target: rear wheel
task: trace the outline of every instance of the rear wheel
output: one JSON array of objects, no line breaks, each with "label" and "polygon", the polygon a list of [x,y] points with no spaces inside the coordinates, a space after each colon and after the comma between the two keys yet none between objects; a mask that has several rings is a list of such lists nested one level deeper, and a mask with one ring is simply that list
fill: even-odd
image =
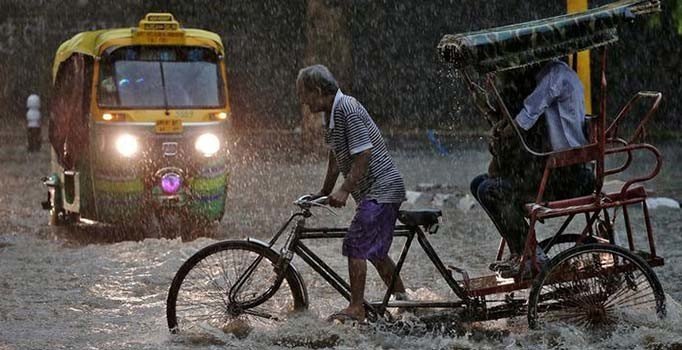
[{"label": "rear wheel", "polygon": [[562,323],[592,328],[602,326],[613,326],[622,321],[634,323],[648,321],[653,317],[663,318],[665,314],[665,295],[658,279],[653,271],[643,259],[620,247],[607,244],[587,244],[568,249],[552,259],[548,267],[541,272],[535,280],[528,301],[528,320],[530,328],[535,328],[552,323]]},{"label": "rear wheel", "polygon": [[[276,285],[277,275],[274,268],[279,256],[271,249],[260,244],[247,241],[224,241],[203,248],[191,257],[181,266],[172,283],[167,300],[167,319],[169,328],[172,333],[180,332],[186,335],[210,334],[215,332],[232,333],[238,336],[245,336],[255,327],[269,328],[277,322],[285,319],[290,312],[307,309],[307,297],[303,283],[290,265],[286,266],[284,279],[274,294],[256,305],[248,306],[249,302],[258,299],[270,288]],[[244,283],[237,294],[230,297],[231,289],[249,267],[260,258],[259,262]]]}]

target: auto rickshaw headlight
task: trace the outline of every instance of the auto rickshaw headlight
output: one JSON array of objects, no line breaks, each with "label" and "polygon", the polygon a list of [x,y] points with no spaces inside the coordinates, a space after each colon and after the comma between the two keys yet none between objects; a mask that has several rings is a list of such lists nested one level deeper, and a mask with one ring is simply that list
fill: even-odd
[{"label": "auto rickshaw headlight", "polygon": [[228,112],[217,112],[219,113],[214,113],[210,114],[210,118],[213,120],[223,121],[228,119],[230,117],[230,113]]},{"label": "auto rickshaw headlight", "polygon": [[219,138],[215,135],[210,133],[206,133],[201,135],[196,139],[195,146],[196,150],[203,154],[204,156],[209,157],[217,153],[220,148],[220,142]]},{"label": "auto rickshaw headlight", "polygon": [[122,134],[116,139],[115,143],[115,147],[118,152],[123,156],[129,158],[136,154],[139,148],[137,139],[135,136],[128,134]]},{"label": "auto rickshaw headlight", "polygon": [[126,121],[127,117],[125,113],[103,113],[101,117],[103,121]]}]

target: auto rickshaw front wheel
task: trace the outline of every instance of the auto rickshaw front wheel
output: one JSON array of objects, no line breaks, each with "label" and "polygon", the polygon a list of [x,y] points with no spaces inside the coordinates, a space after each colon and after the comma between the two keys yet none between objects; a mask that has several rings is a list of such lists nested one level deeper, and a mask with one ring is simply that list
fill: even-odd
[{"label": "auto rickshaw front wheel", "polygon": [[180,237],[184,241],[191,241],[201,237],[212,237],[215,233],[215,223],[199,218],[193,216],[177,214],[172,214],[161,212],[157,217],[159,235],[158,233],[159,238],[163,238],[172,239]]},{"label": "auto rickshaw front wheel", "polygon": [[80,221],[80,214],[78,213],[68,212],[63,209],[57,209],[53,207],[50,211],[50,215],[49,224],[52,226],[66,226],[75,224]]}]

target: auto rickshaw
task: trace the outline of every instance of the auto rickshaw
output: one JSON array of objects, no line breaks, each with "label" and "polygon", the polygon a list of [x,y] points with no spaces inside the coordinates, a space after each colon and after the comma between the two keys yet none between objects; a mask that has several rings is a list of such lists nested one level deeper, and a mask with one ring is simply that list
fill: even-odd
[{"label": "auto rickshaw", "polygon": [[53,91],[50,112],[49,138],[52,145],[51,174],[43,180],[49,193],[43,207],[50,210],[50,222],[55,225],[74,223],[83,219],[131,228],[154,217],[161,226],[167,223],[175,229],[180,225],[195,227],[220,220],[224,214],[229,174],[228,168],[230,111],[223,44],[217,34],[204,30],[183,28],[170,13],[148,13],[136,27],[82,32],[61,44],[55,56],[53,67]]}]

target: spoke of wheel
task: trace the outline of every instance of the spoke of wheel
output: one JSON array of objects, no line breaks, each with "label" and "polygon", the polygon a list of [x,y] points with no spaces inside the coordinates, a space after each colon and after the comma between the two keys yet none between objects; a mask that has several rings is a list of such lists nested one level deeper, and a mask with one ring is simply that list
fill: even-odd
[{"label": "spoke of wheel", "polygon": [[263,260],[260,255],[254,261],[249,264],[249,267],[246,268],[246,271],[242,272],[234,283],[228,294],[228,298],[231,302],[236,300],[235,298],[239,293],[245,286],[244,283],[250,282],[251,277],[258,267]]},{"label": "spoke of wheel", "polygon": [[601,295],[601,292],[598,290],[596,290],[598,281],[596,277],[585,280],[585,284],[588,288],[587,295],[585,295],[586,300],[588,300],[590,305],[594,305],[594,306],[603,304],[603,301],[597,298],[598,295]]},{"label": "spoke of wheel", "polygon": [[[213,327],[222,327],[231,320],[242,319],[270,328],[274,323],[285,318],[286,312],[290,307],[292,294],[287,280],[283,281],[281,294],[277,293],[259,305],[248,309],[240,309],[239,305],[230,304],[229,300],[231,289],[237,289],[234,298],[240,302],[241,306],[255,301],[267,291],[276,275],[273,269],[273,263],[266,254],[243,247],[227,247],[226,249],[213,252],[196,262],[185,277],[177,294],[175,304],[176,318],[180,328],[199,328],[205,323]],[[245,277],[239,282],[240,276]]]},{"label": "spoke of wheel", "polygon": [[586,314],[577,312],[569,313],[563,312],[565,313],[560,313],[556,314],[552,313],[548,314],[545,318],[562,321],[566,323],[575,323],[576,319],[577,321],[586,319]]},{"label": "spoke of wheel", "polygon": [[[607,269],[602,268],[602,260],[601,256],[591,256],[587,259],[583,259],[590,265],[586,269],[588,273],[592,272],[596,275],[589,278],[583,280],[585,285],[588,289],[588,294],[584,297],[593,305],[601,305],[604,301],[599,299],[598,296],[603,295],[600,290],[599,285],[601,285],[600,281],[605,280],[610,280],[613,276],[608,274]],[[595,262],[593,258],[598,258],[600,262]]]},{"label": "spoke of wheel", "polygon": [[219,300],[224,300],[223,298],[224,294],[219,291],[212,290],[208,290],[204,287],[198,286],[196,282],[190,282],[186,280],[187,284],[187,288],[182,288],[186,294],[196,294],[207,295]]},{"label": "spoke of wheel", "polygon": [[[237,266],[241,267],[240,263],[244,261],[243,254],[245,253],[241,250],[237,252],[239,256],[239,262],[235,261],[238,257],[236,256],[233,257],[232,264],[235,279],[236,279],[242,274],[237,270]],[[231,284],[230,289],[231,290],[234,286],[234,284]]]},{"label": "spoke of wheel", "polygon": [[216,303],[210,303],[195,301],[197,302],[187,303],[176,303],[176,309],[181,308],[185,310],[192,308],[198,308],[202,307],[214,309],[217,307],[219,308],[223,306],[222,303],[214,302]]},{"label": "spoke of wheel", "polygon": [[[615,302],[622,302],[627,299],[640,294],[647,291],[645,290],[647,289],[639,288],[640,289],[634,291],[626,287],[622,288],[610,298],[605,302],[605,305],[610,305],[614,303]],[[627,293],[630,292],[630,294]]]},{"label": "spoke of wheel", "polygon": [[223,314],[216,313],[212,313],[210,314],[206,314],[198,316],[190,316],[186,317],[187,321],[189,321],[185,323],[191,322],[195,322],[213,320],[217,320],[221,321],[225,318]]},{"label": "spoke of wheel", "polygon": [[[573,320],[577,318],[586,318],[586,311],[582,305],[566,306],[564,301],[557,301],[556,303],[545,305],[545,310],[542,314],[546,315],[541,318],[549,318],[560,319],[566,321]],[[558,306],[558,309],[549,309],[554,306]]]},{"label": "spoke of wheel", "polygon": [[[626,286],[625,288],[621,288],[618,293],[614,293],[607,301],[606,304],[609,304],[617,300],[628,291],[632,291],[634,290]],[[645,278],[640,281],[640,282],[636,284],[637,289],[635,294],[639,293],[642,289],[641,286],[645,284],[648,284],[648,280]]]},{"label": "spoke of wheel", "polygon": [[228,307],[228,302],[221,296],[226,292],[216,281],[210,273],[206,273],[203,269],[199,268],[199,264],[201,264],[205,265],[204,260],[201,260],[196,266],[198,271],[200,271],[203,275],[209,279],[210,283],[214,285],[214,286],[217,291],[215,292],[221,295],[220,301],[221,300],[225,307]]},{"label": "spoke of wheel", "polygon": [[[604,307],[611,308],[619,308],[627,306],[632,306],[641,305],[647,303],[655,303],[655,299],[648,300],[646,301],[640,302],[641,299],[654,295],[653,291],[644,295],[632,296],[627,299],[621,301],[617,304],[604,305],[606,306]],[[627,304],[631,302],[634,302],[634,304]]]},{"label": "spoke of wheel", "polygon": [[181,319],[184,318],[192,317],[194,315],[200,315],[206,313],[210,310],[212,312],[216,312],[217,314],[216,308],[210,308],[197,306],[195,307],[184,308],[180,310],[179,309],[177,313]]},{"label": "spoke of wheel", "polygon": [[251,278],[261,265],[263,259],[267,260],[264,256],[258,255],[255,260],[250,263],[248,267],[245,271],[238,275],[234,285],[229,289],[228,299],[232,301],[237,301],[232,299],[237,296],[240,291],[250,286],[252,282],[253,278]]},{"label": "spoke of wheel", "polygon": [[644,314],[650,309],[658,312],[660,303],[656,288],[649,279],[645,267],[640,266],[638,262],[625,254],[607,249],[603,250],[586,250],[567,257],[558,265],[553,268],[540,290],[536,305],[537,317],[545,322],[557,320],[583,326],[596,326],[600,324],[617,324],[619,312],[632,311],[636,314]]},{"label": "spoke of wheel", "polygon": [[563,306],[562,309],[566,309],[569,307],[580,307],[584,304],[578,302],[573,299],[563,298],[557,298],[556,303],[556,304],[560,304]]},{"label": "spoke of wheel", "polygon": [[[261,267],[265,266],[269,266],[270,261],[266,259],[263,257],[260,262],[258,262],[256,267],[255,267],[251,273],[251,276],[246,280],[245,285],[241,286],[240,290],[249,290],[249,288],[253,285],[253,281],[257,279],[252,277],[258,272]],[[265,263],[267,265],[261,265]]]},{"label": "spoke of wheel", "polygon": [[[219,285],[215,279],[215,278],[211,272],[209,271],[207,272],[205,272],[205,276],[207,276],[212,283],[218,290],[225,291],[222,286]],[[198,268],[199,266],[198,265],[201,264],[205,266],[206,265],[205,260],[201,260],[197,265],[196,267]],[[200,271],[203,271],[203,269],[199,268]]]},{"label": "spoke of wheel", "polygon": [[244,310],[244,313],[247,314],[261,318],[268,319],[270,319],[274,321],[278,321],[280,320],[269,313],[259,310],[259,308],[252,308],[250,309]]},{"label": "spoke of wheel", "polygon": [[569,304],[575,306],[580,306],[585,303],[584,302],[582,303],[578,301],[575,300],[574,295],[567,293],[562,290],[555,290],[552,294],[556,294],[556,298],[558,302],[559,301],[563,304]]},{"label": "spoke of wheel", "polygon": [[221,258],[219,259],[222,275],[225,280],[226,286],[226,290],[228,290],[231,288],[232,284],[231,285],[231,280],[225,268],[225,260],[226,259],[222,258],[223,252],[221,252]]},{"label": "spoke of wheel", "polygon": [[[578,293],[571,291],[576,284],[570,284],[567,282],[560,282],[559,287],[551,286],[554,290],[561,298],[562,302],[567,302],[579,306],[583,304],[588,304],[588,301]],[[568,293],[563,291],[568,290]],[[561,290],[557,289],[561,287]]]},{"label": "spoke of wheel", "polygon": [[[597,288],[595,277],[584,280],[570,281],[560,282],[546,287],[551,292],[545,293],[556,299],[555,303],[543,306],[548,313],[546,316],[566,322],[584,324],[588,321],[588,312],[585,307],[595,306],[599,307],[602,303],[598,298],[600,292]],[[605,271],[596,268],[592,256],[584,257],[577,256],[574,263],[569,260],[558,268],[557,271],[574,275],[579,275],[579,271],[575,267],[583,266],[582,270],[595,273],[599,275],[604,275]],[[561,307],[559,309],[549,310],[557,306]]]}]

